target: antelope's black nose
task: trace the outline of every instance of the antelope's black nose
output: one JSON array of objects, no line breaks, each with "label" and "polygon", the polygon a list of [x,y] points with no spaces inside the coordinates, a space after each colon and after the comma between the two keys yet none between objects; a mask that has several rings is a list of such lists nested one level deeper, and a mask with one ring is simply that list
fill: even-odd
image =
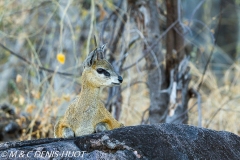
[{"label": "antelope's black nose", "polygon": [[124,79],[120,76],[118,76],[118,79],[121,84],[123,80]]}]

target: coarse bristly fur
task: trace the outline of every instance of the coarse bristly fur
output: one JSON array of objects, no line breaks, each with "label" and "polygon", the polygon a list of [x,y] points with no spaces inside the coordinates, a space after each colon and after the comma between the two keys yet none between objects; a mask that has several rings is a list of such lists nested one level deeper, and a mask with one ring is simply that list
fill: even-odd
[{"label": "coarse bristly fur", "polygon": [[80,136],[93,133],[102,131],[115,129],[124,126],[122,124],[112,117],[111,113],[106,109],[103,103],[99,97],[100,89],[104,87],[109,87],[113,86],[118,85],[123,81],[122,77],[117,75],[112,66],[108,61],[104,59],[103,52],[105,45],[103,45],[90,53],[84,62],[84,69],[82,75],[82,87],[80,95],[72,102],[66,111],[64,115],[56,124],[54,128],[54,137],[62,137],[64,138]]}]

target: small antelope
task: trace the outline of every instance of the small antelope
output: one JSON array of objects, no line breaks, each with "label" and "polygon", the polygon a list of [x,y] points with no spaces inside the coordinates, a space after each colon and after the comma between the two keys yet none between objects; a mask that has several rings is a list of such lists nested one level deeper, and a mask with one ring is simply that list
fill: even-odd
[{"label": "small antelope", "polygon": [[102,131],[115,129],[124,126],[122,124],[112,117],[111,113],[107,110],[102,102],[99,97],[100,89],[104,87],[110,87],[121,84],[123,80],[114,70],[112,66],[108,61],[104,59],[103,53],[105,45],[97,48],[89,54],[84,63],[84,69],[82,75],[82,86],[80,95],[72,102],[66,111],[64,116],[57,122],[54,128],[54,134],[55,138],[60,137],[66,138],[71,137],[75,137]]}]

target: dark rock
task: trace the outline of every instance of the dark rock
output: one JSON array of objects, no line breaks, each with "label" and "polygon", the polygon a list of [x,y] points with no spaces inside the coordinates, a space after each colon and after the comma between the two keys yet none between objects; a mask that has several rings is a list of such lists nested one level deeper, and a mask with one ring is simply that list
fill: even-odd
[{"label": "dark rock", "polygon": [[0,105],[0,109],[7,113],[11,115],[15,115],[14,107],[6,103],[4,103]]},{"label": "dark rock", "polygon": [[144,159],[188,159],[230,159],[232,160],[240,158],[240,137],[232,133],[224,131],[217,131],[185,125],[175,124],[161,124],[157,125],[145,125],[126,127],[117,129],[110,131],[73,138],[65,139],[57,139],[51,138],[17,142],[8,142],[0,144],[0,153],[1,159],[10,159],[29,158],[29,157],[37,159],[88,159],[92,160],[99,159],[117,159],[121,160]]},{"label": "dark rock", "polygon": [[10,134],[15,132],[19,130],[20,127],[19,126],[16,122],[12,121],[11,122],[7,124],[4,128],[4,132],[6,133],[10,133]]},{"label": "dark rock", "polygon": [[[28,130],[28,128],[30,124],[32,121],[32,117],[27,113],[23,111],[19,113],[19,114],[15,112],[15,107],[7,103],[2,103],[4,104],[0,104],[0,143],[9,141],[13,141],[19,139],[21,136],[24,130]],[[32,132],[39,130],[40,122],[36,120],[33,126]],[[32,138],[36,138],[35,134]],[[28,134],[28,133],[29,132],[25,133]],[[44,134],[49,134],[47,133],[46,133]]]}]

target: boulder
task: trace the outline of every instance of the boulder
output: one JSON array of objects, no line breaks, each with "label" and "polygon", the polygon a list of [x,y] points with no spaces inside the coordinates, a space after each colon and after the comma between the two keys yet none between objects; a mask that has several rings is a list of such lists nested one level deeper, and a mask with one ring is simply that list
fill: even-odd
[{"label": "boulder", "polygon": [[232,160],[240,158],[240,137],[232,133],[224,131],[218,131],[186,125],[178,124],[169,124],[130,126],[109,131],[72,138],[65,139],[61,138],[51,138],[25,141],[0,143],[0,159],[33,159],[31,158],[40,159],[86,159],[93,160],[97,159],[101,160],[106,159],[132,160],[137,159],[175,159],[230,159]]}]

